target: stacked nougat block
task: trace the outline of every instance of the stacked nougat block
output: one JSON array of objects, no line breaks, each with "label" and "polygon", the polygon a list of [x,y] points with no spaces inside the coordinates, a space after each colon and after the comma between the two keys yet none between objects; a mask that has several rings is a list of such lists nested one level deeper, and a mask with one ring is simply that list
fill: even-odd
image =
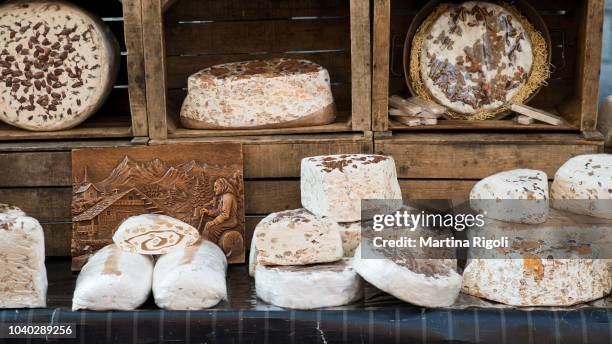
[{"label": "stacked nougat block", "polygon": [[146,214],[128,218],[117,230],[113,238],[114,244],[104,247],[89,258],[79,275],[73,298],[73,310],[83,309],[102,310],[133,310],[146,302],[152,290],[157,306],[172,310],[195,310],[213,307],[222,300],[227,299],[226,278],[227,260],[222,250],[212,242],[200,239],[197,229],[188,224],[168,216],[155,214]]},{"label": "stacked nougat block", "polygon": [[[457,273],[444,268],[424,269],[415,259],[378,261],[360,258],[361,222],[374,209],[362,209],[362,200],[388,200],[392,211],[400,209],[402,197],[393,158],[380,155],[346,154],[304,158],[301,164],[301,199],[303,208],[271,214],[259,223],[255,230],[251,248],[249,267],[251,275],[255,277],[256,290],[259,298],[269,303],[282,307],[304,309],[339,306],[352,302],[360,298],[362,293],[362,277],[376,286],[409,302],[418,303],[419,297],[411,293],[405,298],[403,291],[408,288],[440,284],[445,288],[446,279],[441,283],[436,282],[438,270],[442,270],[454,280],[455,291],[450,304],[456,297],[461,284]],[[450,301],[441,301],[436,295],[432,295],[433,301],[424,303],[435,305],[446,304]]]},{"label": "stacked nougat block", "polygon": [[353,302],[362,297],[362,281],[352,266],[352,257],[360,242],[361,224],[361,199],[402,199],[393,159],[385,156],[374,155],[348,154],[311,157],[303,159],[301,165],[301,198],[303,208],[273,213],[261,221],[255,229],[250,255],[250,274],[255,277],[257,296],[266,302],[282,307],[302,309],[339,306]]},{"label": "stacked nougat block", "polygon": [[43,229],[37,220],[28,216],[19,208],[0,203],[0,308],[38,308],[46,306],[47,282],[45,263],[45,250]]},{"label": "stacked nougat block", "polygon": [[[510,238],[510,247],[491,257],[480,255],[469,260],[463,274],[463,292],[491,300],[515,306],[568,306],[597,299],[609,294],[612,287],[611,278],[604,259],[593,259],[592,253],[597,243],[606,241],[607,233],[593,230],[594,222],[585,215],[606,218],[611,216],[610,200],[612,195],[612,156],[604,154],[575,157],[562,166],[556,174],[549,197],[547,176],[544,172],[524,169],[502,172],[484,179],[475,185],[470,195],[472,207],[487,216],[486,225],[480,230],[469,235]],[[558,245],[558,241],[566,236],[569,242],[589,242],[588,247],[580,246],[570,252]],[[594,238],[592,233],[601,233],[602,238]],[[549,201],[555,209],[549,209]]]}]

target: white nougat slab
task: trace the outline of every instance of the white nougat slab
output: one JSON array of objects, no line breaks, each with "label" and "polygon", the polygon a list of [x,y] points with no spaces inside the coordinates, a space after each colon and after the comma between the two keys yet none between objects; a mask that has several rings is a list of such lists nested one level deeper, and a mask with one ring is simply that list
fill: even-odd
[{"label": "white nougat slab", "polygon": [[48,284],[45,263],[45,249],[43,228],[36,219],[26,216],[22,210],[16,207],[0,203],[0,308],[37,308],[46,306],[47,288]]},{"label": "white nougat slab", "polygon": [[541,171],[526,169],[517,169],[498,173],[483,179],[474,186],[470,193],[470,204],[474,210],[479,211],[489,218],[516,223],[541,223],[547,220],[549,205],[549,195],[547,174]]},{"label": "white nougat slab", "polygon": [[90,257],[79,273],[73,297],[72,310],[82,309],[97,310],[134,310],[146,301],[151,291],[153,271],[153,259],[148,256],[121,250],[117,245],[112,244],[103,248]]},{"label": "white nougat slab", "polygon": [[345,258],[337,262],[304,266],[268,266],[258,265],[255,278],[257,296],[265,302],[281,307],[296,309],[310,309],[328,307],[334,307],[349,304],[363,297],[363,282],[351,265],[351,258]]},{"label": "white nougat slab", "polygon": [[578,156],[569,160],[556,172],[554,180],[551,187],[551,205],[555,208],[581,214],[607,219],[612,219],[612,154],[591,154]]},{"label": "white nougat slab", "polygon": [[[336,222],[350,222],[361,221],[362,212],[361,205],[362,200],[401,200],[402,196],[397,176],[395,163],[393,158],[388,156],[360,154],[345,154],[343,155],[333,155],[304,158],[301,163],[301,198],[302,206],[314,214],[327,217]],[[401,202],[397,202],[397,205],[389,207],[397,209],[401,206]]]},{"label": "white nougat slab", "polygon": [[153,280],[153,294],[157,305],[162,308],[172,310],[198,310],[213,307],[223,300],[227,299],[226,273],[227,267],[227,261],[224,253],[218,246],[207,240],[202,240],[196,244],[162,256],[156,261]]}]

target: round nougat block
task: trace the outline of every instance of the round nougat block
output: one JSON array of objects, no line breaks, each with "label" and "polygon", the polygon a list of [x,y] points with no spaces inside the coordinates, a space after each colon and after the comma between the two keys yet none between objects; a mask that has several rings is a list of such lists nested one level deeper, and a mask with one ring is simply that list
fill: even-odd
[{"label": "round nougat block", "polygon": [[188,82],[188,94],[181,110],[181,122],[186,128],[203,129],[220,129],[224,128],[243,129],[280,128],[328,124],[334,121],[336,112],[331,90],[329,73],[326,69],[310,61],[277,58],[272,59],[230,63],[209,67],[189,77]]},{"label": "round nougat block", "polygon": [[196,228],[184,222],[166,215],[152,214],[142,214],[144,215],[133,216],[125,220],[119,227],[113,236],[113,240],[118,246],[124,250],[141,254],[156,255],[169,253],[175,250],[179,250],[195,243],[199,240],[200,236]]},{"label": "round nougat block", "polygon": [[269,267],[261,265],[257,266],[255,281],[257,296],[264,301],[275,306],[296,309],[309,309],[340,306],[352,303],[363,297],[363,282],[352,267],[350,258],[345,258],[337,262],[304,266],[277,266]]},{"label": "round nougat block", "polygon": [[551,187],[551,201],[552,207],[570,212],[608,219],[612,219],[612,154],[592,154],[578,156],[569,160],[556,172],[554,180]]},{"label": "round nougat block", "polygon": [[463,274],[463,292],[472,295],[515,306],[568,306],[601,298],[609,293],[612,283],[605,259],[610,255],[610,221],[551,209],[547,221],[539,224],[518,224],[488,219],[484,227],[470,230],[467,234],[467,239],[473,242],[475,238],[482,237],[491,240],[505,239],[507,243],[506,247],[488,249],[471,247],[468,251],[468,263]]},{"label": "round nougat block", "polygon": [[0,55],[0,120],[17,127],[35,131],[50,131],[66,129],[76,126],[88,118],[101,106],[112,89],[117,74],[119,62],[119,49],[115,38],[106,25],[93,15],[67,2],[37,0],[7,2],[0,7],[0,41],[4,42]]},{"label": "round nougat block", "polygon": [[146,301],[151,291],[153,272],[153,259],[147,256],[122,250],[117,245],[111,244],[101,249],[88,259],[78,276],[74,293],[72,307],[73,311],[81,309],[98,310],[134,310]]},{"label": "round nougat block", "polygon": [[344,154],[312,157],[304,158],[301,162],[301,198],[302,206],[314,214],[327,217],[336,222],[354,222],[362,220],[361,201],[366,199],[375,200],[389,200],[387,212],[397,210],[401,205],[402,195],[397,177],[395,163],[392,157],[379,155],[355,154]]},{"label": "round nougat block", "polygon": [[470,193],[470,204],[473,209],[482,212],[486,217],[503,221],[522,223],[541,223],[547,220],[549,205],[548,182],[547,175],[542,171],[526,169],[517,169],[501,172],[483,179],[474,186]]},{"label": "round nougat block", "polygon": [[522,259],[476,259],[469,262],[463,273],[463,292],[472,295],[514,306],[569,306],[602,298],[610,293],[612,285],[607,265],[605,260],[572,258],[568,259],[541,259],[536,256],[531,257],[527,255]]},{"label": "round nougat block", "polygon": [[343,257],[343,246],[340,234],[340,225],[325,217],[316,216],[305,209],[297,209],[272,213],[265,218],[256,226],[253,237],[258,264],[269,265],[302,265],[337,261]]},{"label": "round nougat block", "polygon": [[0,216],[25,216],[26,214],[24,211],[19,208],[15,206],[7,204],[1,203],[0,204]]},{"label": "round nougat block", "polygon": [[456,259],[415,259],[410,253],[408,248],[400,249],[393,255],[393,259],[386,256],[366,255],[363,250],[367,251],[371,249],[371,244],[361,245],[356,250],[353,260],[353,267],[362,278],[379,289],[403,301],[413,304],[426,307],[448,307],[455,303],[461,289],[462,277],[455,271],[457,263]]},{"label": "round nougat block", "polygon": [[46,306],[47,288],[48,284],[45,263],[45,249],[43,229],[37,220],[28,216],[18,208],[4,204],[0,204],[0,308],[38,308]]},{"label": "round nougat block", "polygon": [[528,81],[534,60],[530,35],[517,16],[502,6],[488,2],[472,1],[450,6],[430,25],[422,43],[419,62],[421,78],[426,89],[438,103],[456,112],[464,114],[493,111],[507,104],[521,89]]},{"label": "round nougat block", "polygon": [[226,275],[227,261],[224,252],[215,244],[206,240],[201,240],[199,243],[161,256],[155,264],[152,289],[156,304],[162,308],[172,310],[198,310],[213,307],[223,300],[227,299]]}]

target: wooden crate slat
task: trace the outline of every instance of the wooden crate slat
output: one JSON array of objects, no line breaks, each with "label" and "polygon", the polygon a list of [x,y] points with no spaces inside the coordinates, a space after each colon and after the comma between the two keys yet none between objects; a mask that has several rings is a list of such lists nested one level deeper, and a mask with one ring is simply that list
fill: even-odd
[{"label": "wooden crate slat", "polygon": [[370,1],[351,0],[350,2],[351,62],[351,74],[352,78],[351,93],[353,95],[351,104],[352,114],[352,124],[354,130],[367,131],[371,130],[371,58],[370,35]]},{"label": "wooden crate slat", "polygon": [[[364,136],[351,134],[341,135],[322,135],[302,135],[243,137],[221,137],[205,139],[205,142],[239,142],[244,144],[245,178],[291,178],[300,176],[300,162],[303,157],[327,154],[358,153],[372,153],[372,141]],[[48,152],[14,152],[0,153],[0,187],[43,187],[72,186],[71,170],[71,155],[70,151]],[[129,141],[124,143],[108,143],[112,145],[129,145]],[[35,146],[30,149],[42,149]],[[18,149],[17,146],[10,149]]]},{"label": "wooden crate slat", "polygon": [[531,125],[524,125],[516,123],[513,119],[503,120],[471,121],[455,120],[440,120],[437,125],[428,126],[426,125],[411,127],[391,119],[389,122],[389,130],[416,131],[451,130],[518,130],[541,131],[560,131],[564,130],[569,131],[574,131],[579,129],[578,127],[572,124],[563,124],[559,126],[554,126],[543,123],[535,123]]},{"label": "wooden crate slat", "polygon": [[69,186],[72,184],[71,173],[71,159],[70,152],[30,152],[26,153],[4,153],[0,154],[0,187],[43,186]]},{"label": "wooden crate slat", "polygon": [[200,24],[180,24],[174,25],[166,24],[166,47],[168,55],[191,54],[239,53],[303,51],[314,50],[348,50],[350,42],[347,38],[349,34],[349,21],[345,18],[313,19],[230,22],[216,22]]},{"label": "wooden crate slat", "polygon": [[519,168],[539,169],[552,176],[560,166],[573,156],[601,152],[603,148],[602,141],[586,141],[576,134],[460,134],[454,135],[430,134],[401,134],[388,138],[381,138],[375,142],[375,151],[380,154],[390,155],[395,157],[399,178],[444,179],[480,179],[501,171]]},{"label": "wooden crate slat", "polygon": [[402,196],[404,200],[419,200],[452,199],[468,199],[470,191],[477,181],[471,180],[422,180],[400,179],[399,181],[402,192]]},{"label": "wooden crate slat", "polygon": [[30,216],[34,217],[41,222],[58,222],[60,221],[69,222],[71,218],[71,209],[72,187],[27,188],[12,188],[0,188],[0,198],[3,203],[14,205],[19,207]]},{"label": "wooden crate slat", "polygon": [[134,136],[148,136],[148,130],[147,115],[146,108],[145,73],[143,47],[142,16],[142,6],[140,0],[123,1],[124,28],[127,54],[127,66],[129,73],[127,73],[128,88],[132,121],[132,129]]},{"label": "wooden crate slat", "polygon": [[389,59],[390,39],[389,35],[390,25],[390,4],[391,0],[374,0],[373,33],[373,49],[374,53],[372,71],[373,69],[372,88],[372,127],[374,131],[388,131],[388,108],[389,86]]},{"label": "wooden crate slat", "polygon": [[142,6],[142,18],[144,34],[143,35],[143,46],[145,65],[145,71],[148,125],[149,137],[159,139],[165,139],[167,135],[166,110],[166,54],[164,36],[164,30],[161,5],[160,0],[141,0]]},{"label": "wooden crate slat", "polygon": [[185,21],[204,20],[227,21],[269,19],[279,19],[295,17],[311,17],[348,16],[348,11],[345,5],[345,0],[296,0],[288,1],[260,0],[256,1],[248,0],[234,0],[230,1],[180,1],[167,11],[166,21]]},{"label": "wooden crate slat", "polygon": [[582,19],[579,32],[582,38],[579,43],[579,50],[578,65],[583,67],[577,70],[578,80],[576,85],[578,90],[578,100],[575,102],[577,105],[570,104],[568,111],[573,111],[581,113],[581,129],[587,132],[596,130],[598,105],[599,89],[603,35],[603,19],[605,11],[605,0],[591,0],[583,7]]}]

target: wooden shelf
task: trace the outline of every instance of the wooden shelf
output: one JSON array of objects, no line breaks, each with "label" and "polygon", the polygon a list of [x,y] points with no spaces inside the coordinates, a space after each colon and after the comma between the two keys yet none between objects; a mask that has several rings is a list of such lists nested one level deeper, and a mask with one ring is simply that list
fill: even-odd
[{"label": "wooden shelf", "polygon": [[121,138],[132,137],[132,123],[129,116],[110,116],[96,115],[74,128],[60,131],[40,132],[25,130],[10,126],[0,122],[0,141],[25,140],[47,140],[76,139],[99,138]]},{"label": "wooden shelf", "polygon": [[340,113],[335,122],[325,125],[301,127],[272,129],[247,129],[235,130],[237,129],[220,130],[216,129],[212,130],[205,130],[189,129],[181,127],[176,118],[171,119],[174,128],[170,129],[168,134],[168,138],[184,138],[207,137],[248,136],[290,134],[328,133],[352,132],[351,119],[348,113]]},{"label": "wooden shelf", "polygon": [[543,123],[536,123],[529,125],[518,124],[512,120],[494,120],[474,121],[452,120],[439,120],[437,125],[432,125],[428,126],[424,125],[411,127],[398,122],[394,120],[389,120],[389,130],[408,131],[452,130],[517,130],[540,131],[580,131],[579,127],[568,123],[559,126],[555,126]]}]

